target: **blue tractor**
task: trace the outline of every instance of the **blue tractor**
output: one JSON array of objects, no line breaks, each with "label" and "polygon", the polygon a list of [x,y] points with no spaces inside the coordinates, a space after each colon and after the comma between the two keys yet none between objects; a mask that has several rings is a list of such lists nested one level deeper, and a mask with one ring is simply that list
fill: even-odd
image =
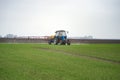
[{"label": "blue tractor", "polygon": [[60,44],[61,45],[67,45],[65,44],[70,45],[70,41],[71,40],[67,39],[67,32],[64,30],[58,30],[54,33],[56,33],[55,36],[48,41],[49,44],[54,43],[56,45]]}]

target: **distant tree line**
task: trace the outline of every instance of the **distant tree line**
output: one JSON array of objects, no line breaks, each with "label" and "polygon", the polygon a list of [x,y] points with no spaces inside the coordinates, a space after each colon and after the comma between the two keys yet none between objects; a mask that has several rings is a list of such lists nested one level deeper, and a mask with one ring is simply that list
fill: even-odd
[{"label": "distant tree line", "polygon": [[[4,36],[0,35],[0,38],[41,38],[45,39],[50,36],[19,36],[12,34],[8,34]],[[89,35],[90,36],[77,37],[70,37],[68,38],[75,39],[93,39],[93,36]]]},{"label": "distant tree line", "polygon": [[8,34],[4,36],[1,36],[0,34],[0,38],[16,38],[18,36],[13,34],[12,34]]},{"label": "distant tree line", "polygon": [[69,37],[72,39],[93,39],[93,36],[89,35],[89,36],[77,37]]}]

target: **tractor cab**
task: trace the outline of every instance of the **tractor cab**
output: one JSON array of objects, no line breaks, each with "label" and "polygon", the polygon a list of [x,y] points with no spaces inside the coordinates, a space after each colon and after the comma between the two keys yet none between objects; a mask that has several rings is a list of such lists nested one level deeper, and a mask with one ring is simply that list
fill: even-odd
[{"label": "tractor cab", "polygon": [[54,33],[56,33],[55,38],[62,40],[65,40],[67,38],[66,31],[62,30],[59,30]]},{"label": "tractor cab", "polygon": [[53,42],[56,46],[58,44],[63,45],[67,44],[70,45],[70,42],[67,38],[67,32],[64,30],[58,30],[54,33],[56,33],[53,39],[49,40],[49,42],[47,43],[51,44]]}]

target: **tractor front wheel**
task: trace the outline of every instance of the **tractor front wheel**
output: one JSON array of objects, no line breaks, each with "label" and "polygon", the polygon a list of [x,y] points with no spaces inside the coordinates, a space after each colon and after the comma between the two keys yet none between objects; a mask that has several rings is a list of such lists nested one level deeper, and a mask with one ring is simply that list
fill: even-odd
[{"label": "tractor front wheel", "polygon": [[66,43],[66,41],[64,40],[62,41],[61,39],[60,44],[61,45],[65,45]]}]

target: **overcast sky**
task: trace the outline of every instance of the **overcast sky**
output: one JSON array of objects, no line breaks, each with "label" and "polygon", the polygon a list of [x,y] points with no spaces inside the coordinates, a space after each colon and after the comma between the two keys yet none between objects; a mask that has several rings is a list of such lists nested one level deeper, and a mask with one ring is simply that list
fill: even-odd
[{"label": "overcast sky", "polygon": [[7,34],[14,34],[20,36],[46,36],[54,34],[55,31],[58,30],[65,30],[69,31],[69,36],[80,36],[91,35],[95,38],[104,38],[109,39],[111,38],[116,39],[120,39],[120,0],[0,0],[0,35],[4,36]]}]

